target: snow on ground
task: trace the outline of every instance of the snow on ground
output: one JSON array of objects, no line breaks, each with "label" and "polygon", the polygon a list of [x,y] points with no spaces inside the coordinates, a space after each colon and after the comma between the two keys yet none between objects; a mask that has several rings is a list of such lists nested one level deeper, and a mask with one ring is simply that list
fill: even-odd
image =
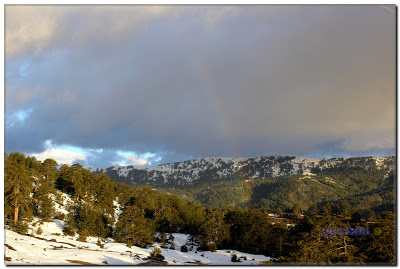
[{"label": "snow on ground", "polygon": [[[133,247],[129,248],[125,244],[115,242],[111,239],[103,239],[103,248],[97,245],[98,237],[88,237],[86,242],[77,241],[79,235],[71,236],[64,236],[62,232],[63,225],[63,221],[54,219],[48,222],[42,222],[39,218],[35,217],[29,226],[28,235],[22,235],[7,229],[5,231],[5,257],[12,259],[9,261],[5,261],[5,265],[65,265],[92,264],[101,265],[105,264],[112,265],[132,265],[150,262],[146,259],[156,247],[161,247],[161,243],[154,243],[152,247],[146,248]],[[261,255],[248,254],[233,250],[217,250],[217,252],[204,251],[198,251],[196,246],[187,252],[181,252],[180,247],[188,243],[188,235],[183,234],[173,233],[175,250],[171,249],[161,248],[162,254],[169,265],[181,265],[194,263],[208,265],[257,265],[264,261],[269,261],[271,258]],[[231,257],[232,253],[236,254],[238,258],[242,257],[240,262],[231,262]],[[42,234],[36,234],[40,226],[42,229]]]},{"label": "snow on ground", "polygon": [[57,195],[61,199],[57,200],[55,195],[52,195],[53,199],[53,200],[55,203],[55,211],[67,215],[68,213],[68,209],[67,211],[68,204],[72,204],[73,202],[71,198],[71,195],[64,193],[60,191],[57,191]]},{"label": "snow on ground", "polygon": [[117,201],[113,201],[114,209],[115,209],[114,212],[114,217],[116,223],[119,217],[122,212],[121,206],[118,202],[118,198],[117,196]]}]

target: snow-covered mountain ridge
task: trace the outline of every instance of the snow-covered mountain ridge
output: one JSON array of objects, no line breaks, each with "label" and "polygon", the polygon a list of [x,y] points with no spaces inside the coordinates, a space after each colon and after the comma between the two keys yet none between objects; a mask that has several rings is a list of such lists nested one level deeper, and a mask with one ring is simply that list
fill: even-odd
[{"label": "snow-covered mountain ridge", "polygon": [[160,165],[155,167],[133,166],[115,166],[107,168],[88,168],[93,174],[106,173],[109,177],[118,182],[124,182],[131,185],[174,186],[179,186],[192,185],[209,181],[231,181],[237,179],[251,179],[293,175],[310,175],[331,168],[362,167],[366,169],[372,167],[379,169],[390,169],[394,163],[394,157],[367,157],[345,158],[319,159],[288,156],[259,156],[261,157],[241,158],[228,158],[214,157],[190,160],[186,161]]}]

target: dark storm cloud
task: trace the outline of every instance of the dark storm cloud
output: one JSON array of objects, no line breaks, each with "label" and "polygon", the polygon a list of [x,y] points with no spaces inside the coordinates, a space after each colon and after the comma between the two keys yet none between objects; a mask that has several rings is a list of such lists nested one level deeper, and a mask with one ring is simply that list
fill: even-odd
[{"label": "dark storm cloud", "polygon": [[[225,6],[148,7],[135,6],[105,9],[51,7],[37,24],[37,36],[42,36],[41,42],[26,43],[22,41],[7,51],[6,84],[6,110],[33,108],[32,112],[26,122],[6,129],[6,151],[37,152],[44,141],[51,139],[54,143],[105,150],[91,161],[99,166],[103,162],[115,160],[115,150],[158,153],[167,162],[189,157],[220,156],[251,156],[268,154],[306,155],[327,150],[351,154],[393,152],[395,147],[395,14],[376,5],[334,6]],[[14,17],[19,11],[17,6],[12,11],[8,6],[6,18],[12,17],[13,21],[7,24],[6,39],[19,40],[13,30],[26,23]],[[37,14],[27,18],[37,18],[39,6],[32,10],[23,10],[27,14]],[[47,25],[55,22],[62,31],[56,31]]]}]

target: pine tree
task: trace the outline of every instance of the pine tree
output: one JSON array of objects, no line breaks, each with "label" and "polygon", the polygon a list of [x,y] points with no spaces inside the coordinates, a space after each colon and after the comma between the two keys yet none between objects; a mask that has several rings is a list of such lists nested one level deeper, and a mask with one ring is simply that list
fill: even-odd
[{"label": "pine tree", "polygon": [[200,226],[198,238],[200,242],[201,248],[205,249],[209,249],[216,250],[216,247],[220,244],[225,240],[229,239],[229,227],[225,223],[223,219],[223,213],[218,209],[206,209],[206,215],[204,223]]},{"label": "pine tree", "polygon": [[368,220],[366,221],[375,221],[376,219],[376,214],[374,210],[370,209],[371,210],[368,210],[366,219]]},{"label": "pine tree", "polygon": [[322,212],[323,210],[324,215],[331,215],[333,212],[333,205],[332,203],[329,203],[325,204],[322,208]]},{"label": "pine tree", "polygon": [[158,231],[162,233],[172,233],[177,231],[177,227],[178,227],[181,221],[179,217],[178,216],[179,213],[175,208],[171,207],[163,207],[155,214],[154,219],[156,225],[157,231]]},{"label": "pine tree", "polygon": [[[18,222],[21,209],[27,211],[30,209],[30,194],[32,187],[32,181],[30,176],[28,170],[25,165],[25,157],[23,154],[15,153],[11,153],[5,164],[5,197],[6,207],[12,208],[13,214],[12,212],[13,218],[12,218],[14,225]],[[6,212],[11,212],[6,208]]]},{"label": "pine tree", "polygon": [[127,243],[128,247],[135,245],[141,247],[146,247],[154,241],[154,229],[144,216],[143,211],[138,207],[129,205],[124,208],[122,213],[119,218],[116,227],[116,240],[120,242]]},{"label": "pine tree", "polygon": [[362,262],[362,258],[354,254],[359,250],[355,244],[353,239],[346,235],[339,236],[329,235],[325,235],[323,232],[324,228],[347,228],[338,218],[328,215],[323,218],[315,222],[311,222],[308,218],[306,225],[300,225],[296,227],[292,233],[293,239],[295,239],[295,248],[292,249],[290,257],[287,261],[296,263],[307,264],[319,264],[342,263],[350,263],[350,264]]},{"label": "pine tree", "polygon": [[52,195],[55,195],[56,191],[54,187],[57,175],[57,162],[51,159],[46,159],[42,164],[40,171],[41,174],[36,186],[36,192],[34,196],[37,206],[38,216],[39,216],[45,219],[49,219],[53,217],[55,213],[55,207],[54,209],[55,204]]},{"label": "pine tree", "polygon": [[68,194],[73,195],[74,193],[74,188],[72,180],[70,168],[66,164],[62,165],[58,171],[58,176],[56,182],[56,188],[61,191]]},{"label": "pine tree", "polygon": [[296,203],[295,203],[292,208],[292,211],[295,216],[298,217],[301,215],[301,210],[300,206]]},{"label": "pine tree", "polygon": [[350,204],[346,201],[342,201],[341,204],[340,208],[340,212],[344,217],[348,217],[351,216],[351,208]]},{"label": "pine tree", "polygon": [[395,250],[396,246],[395,227],[395,215],[391,212],[383,212],[373,225],[369,228],[371,233],[369,236],[362,238],[359,244],[360,246],[360,251],[357,253],[366,257],[366,262],[371,263],[376,263],[395,264],[396,260]]},{"label": "pine tree", "polygon": [[318,213],[318,208],[316,203],[315,203],[311,206],[310,211],[310,213],[313,215],[317,215]]},{"label": "pine tree", "polygon": [[95,175],[94,179],[94,183],[92,187],[94,189],[95,195],[95,205],[102,209],[104,213],[110,214],[112,217],[114,214],[114,205],[113,203],[116,197],[115,190],[115,184],[106,174],[102,173],[102,174]]},{"label": "pine tree", "polygon": [[55,212],[55,204],[52,197],[49,193],[42,193],[38,192],[41,194],[38,194],[35,198],[39,201],[37,202],[38,206],[38,216],[46,220],[48,220],[52,218],[54,216]]}]

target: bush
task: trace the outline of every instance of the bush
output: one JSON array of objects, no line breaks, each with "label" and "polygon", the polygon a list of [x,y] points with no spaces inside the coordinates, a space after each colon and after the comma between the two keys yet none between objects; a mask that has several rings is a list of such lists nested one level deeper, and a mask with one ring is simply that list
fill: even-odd
[{"label": "bush", "polygon": [[104,243],[103,245],[101,241],[99,238],[96,244],[101,248],[104,248]]},{"label": "bush", "polygon": [[232,253],[231,258],[231,262],[240,262],[240,259],[238,259],[236,254]]},{"label": "bush", "polygon": [[87,238],[88,235],[89,237],[89,234],[87,230],[84,230],[80,231],[80,234],[78,239],[77,240],[77,241],[86,242]]},{"label": "bush", "polygon": [[18,221],[15,227],[15,231],[20,234],[25,235],[27,232],[29,228],[29,227],[27,223],[22,221]]},{"label": "bush", "polygon": [[63,231],[63,233],[64,235],[73,236],[76,234],[74,229],[72,227],[68,226],[64,226]]},{"label": "bush", "polygon": [[168,239],[168,240],[171,244],[174,240],[175,238],[171,233]]},{"label": "bush", "polygon": [[150,259],[163,260],[166,258],[160,253],[162,253],[160,248],[156,247],[151,253],[150,255]]},{"label": "bush", "polygon": [[57,212],[54,217],[55,219],[64,220],[66,216],[65,214],[61,212]]},{"label": "bush", "polygon": [[188,247],[186,245],[182,245],[180,249],[182,253],[183,252],[188,252]]},{"label": "bush", "polygon": [[37,231],[37,234],[40,235],[43,233],[43,230],[41,226],[40,225]]},{"label": "bush", "polygon": [[211,243],[207,245],[207,247],[209,251],[216,252],[217,250],[217,245],[215,243]]}]

